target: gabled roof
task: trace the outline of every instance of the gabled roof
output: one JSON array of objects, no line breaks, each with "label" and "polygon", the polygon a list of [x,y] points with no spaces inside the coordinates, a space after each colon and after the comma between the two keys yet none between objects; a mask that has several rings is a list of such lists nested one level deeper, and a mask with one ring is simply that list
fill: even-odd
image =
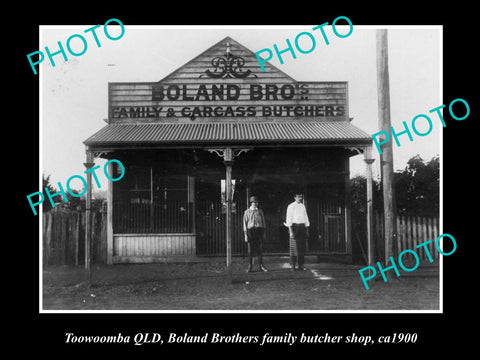
[{"label": "gabled roof", "polygon": [[[262,72],[254,52],[227,36],[156,83],[114,83],[109,89],[109,124],[85,140],[84,144],[93,148],[136,146],[182,146],[218,144],[297,144],[364,145],[371,144],[371,136],[350,123],[348,116],[348,83],[341,82],[299,82],[269,63],[264,63],[266,72]],[[202,98],[193,100],[191,91],[194,86],[204,86],[203,91],[207,91],[205,86],[213,82],[220,84],[244,84],[243,93],[233,100],[223,99],[223,95],[217,102]],[[292,89],[297,89],[296,98],[282,98],[282,101],[272,101],[267,98],[259,100],[252,98],[252,84],[260,84],[255,86],[265,86],[275,84],[286,84]],[[212,115],[212,108],[217,105],[226,109],[236,107],[244,109],[249,105],[260,110],[271,105],[282,109],[282,111],[260,116],[249,116],[223,117],[216,114]],[[204,106],[204,113],[194,121],[179,109]],[[289,109],[284,116],[283,108],[317,108],[325,107],[325,113],[308,112],[292,115]],[[179,85],[183,86],[183,98],[165,98],[163,91],[170,86],[180,89]],[[156,87],[162,89],[158,100],[154,95]],[[165,112],[170,109],[175,110],[172,117],[165,116]],[[339,107],[334,117],[332,104]],[[301,95],[307,88],[301,86],[308,86],[308,96]],[[206,113],[207,106],[211,111]],[[113,114],[119,115],[116,119]],[[110,110],[115,106],[115,111]]]},{"label": "gabled roof", "polygon": [[[195,57],[160,80],[159,82],[168,82],[169,79],[174,77],[185,69],[204,58],[211,57],[211,54],[223,54],[226,48],[226,44],[229,43],[232,49],[232,52],[236,52],[240,51],[247,54],[246,62],[250,61],[259,66],[257,58],[254,52],[244,46],[237,41],[227,35],[226,37],[221,40],[210,47]],[[293,82],[297,81],[284,72],[268,62],[263,63],[265,69],[265,73],[272,72],[282,74],[285,78],[285,79]]]}]

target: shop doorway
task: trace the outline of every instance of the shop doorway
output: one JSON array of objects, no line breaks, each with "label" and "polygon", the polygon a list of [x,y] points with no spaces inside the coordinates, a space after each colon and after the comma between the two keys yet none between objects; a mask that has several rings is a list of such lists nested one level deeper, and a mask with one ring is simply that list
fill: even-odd
[{"label": "shop doorway", "polygon": [[284,224],[286,215],[286,209],[289,203],[293,201],[291,184],[267,181],[257,181],[248,185],[248,191],[249,195],[254,195],[258,197],[260,201],[259,207],[263,210],[265,215],[267,228],[266,233],[266,238],[263,244],[264,253],[277,254],[283,254],[288,253],[289,246],[288,229]]},{"label": "shop doorway", "polygon": [[[289,250],[289,243],[288,228],[284,225],[287,207],[294,199],[295,190],[302,190],[310,222],[309,235],[307,242],[307,252],[314,253],[326,253],[343,254],[347,252],[345,232],[345,207],[343,197],[335,192],[335,188],[324,184],[309,185],[306,189],[296,187],[290,182],[273,181],[269,179],[254,180],[237,178],[235,182],[235,191],[233,199],[232,230],[232,255],[247,255],[247,246],[244,241],[243,224],[243,214],[249,205],[249,196],[256,195],[260,201],[259,207],[264,211],[267,227],[263,250],[265,255],[287,255]],[[196,243],[197,255],[212,256],[222,256],[226,254],[225,228],[226,210],[221,197],[221,178],[197,180],[196,185]],[[331,194],[328,198],[324,193]]]}]

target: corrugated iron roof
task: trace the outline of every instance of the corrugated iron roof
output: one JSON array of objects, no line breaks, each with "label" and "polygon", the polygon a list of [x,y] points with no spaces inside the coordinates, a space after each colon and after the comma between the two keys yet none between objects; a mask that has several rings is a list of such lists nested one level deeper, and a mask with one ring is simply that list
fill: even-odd
[{"label": "corrugated iron roof", "polygon": [[127,124],[109,124],[83,142],[89,146],[112,145],[172,143],[176,144],[209,143],[230,143],[242,142],[267,143],[290,142],[296,143],[309,142],[342,142],[354,142],[371,143],[371,136],[348,122],[340,121],[321,121],[289,122],[276,122],[240,123],[236,122],[208,123],[159,123]]}]

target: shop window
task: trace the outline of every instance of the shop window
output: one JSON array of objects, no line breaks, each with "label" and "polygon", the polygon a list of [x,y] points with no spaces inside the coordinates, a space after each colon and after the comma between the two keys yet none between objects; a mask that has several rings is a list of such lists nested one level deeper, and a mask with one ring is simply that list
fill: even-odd
[{"label": "shop window", "polygon": [[129,177],[119,187],[114,196],[114,233],[184,233],[192,231],[192,217],[193,205],[190,198],[187,176],[173,176],[160,173],[151,168],[132,166]]}]

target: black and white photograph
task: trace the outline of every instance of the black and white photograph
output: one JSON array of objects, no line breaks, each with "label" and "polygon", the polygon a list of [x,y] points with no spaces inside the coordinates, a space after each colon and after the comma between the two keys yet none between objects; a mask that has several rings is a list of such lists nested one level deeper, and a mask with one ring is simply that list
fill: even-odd
[{"label": "black and white photograph", "polygon": [[[318,311],[407,310],[442,311],[441,255],[434,242],[442,233],[440,212],[441,114],[431,110],[442,106],[442,28],[438,26],[354,26],[348,17],[338,17],[331,25],[253,27],[127,26],[115,19],[95,30],[101,47],[90,41],[86,53],[63,62],[59,53],[54,67],[44,60],[40,65],[42,186],[49,189],[42,204],[31,208],[42,212],[42,310],[99,311]],[[76,34],[89,34],[85,27],[45,27],[41,28],[42,47]],[[74,54],[82,51],[83,42],[72,36],[68,47]],[[457,116],[465,116],[465,103],[455,105]]]},{"label": "black and white photograph", "polygon": [[155,356],[262,354],[277,350],[285,356],[302,356],[301,351],[318,356],[345,356],[345,350],[361,357],[437,355],[447,348],[467,348],[474,332],[465,326],[474,315],[476,173],[475,169],[476,99],[471,89],[476,83],[474,27],[466,21],[471,10],[451,4],[449,8],[423,10],[403,4],[366,5],[362,12],[338,3],[332,11],[324,4],[275,4],[282,17],[266,4],[197,4],[147,5],[138,3],[66,14],[42,12],[27,16],[14,54],[25,81],[13,81],[9,99],[21,93],[23,106],[11,106],[16,133],[5,133],[22,157],[20,178],[27,183],[11,191],[21,209],[19,218],[8,209],[8,222],[15,224],[14,251],[4,255],[18,264],[8,276],[15,286],[5,286],[4,296],[16,304],[14,320],[6,322],[14,341],[6,340],[19,354],[30,349],[53,358],[74,355],[97,357],[102,353],[123,357],[151,352]]}]

